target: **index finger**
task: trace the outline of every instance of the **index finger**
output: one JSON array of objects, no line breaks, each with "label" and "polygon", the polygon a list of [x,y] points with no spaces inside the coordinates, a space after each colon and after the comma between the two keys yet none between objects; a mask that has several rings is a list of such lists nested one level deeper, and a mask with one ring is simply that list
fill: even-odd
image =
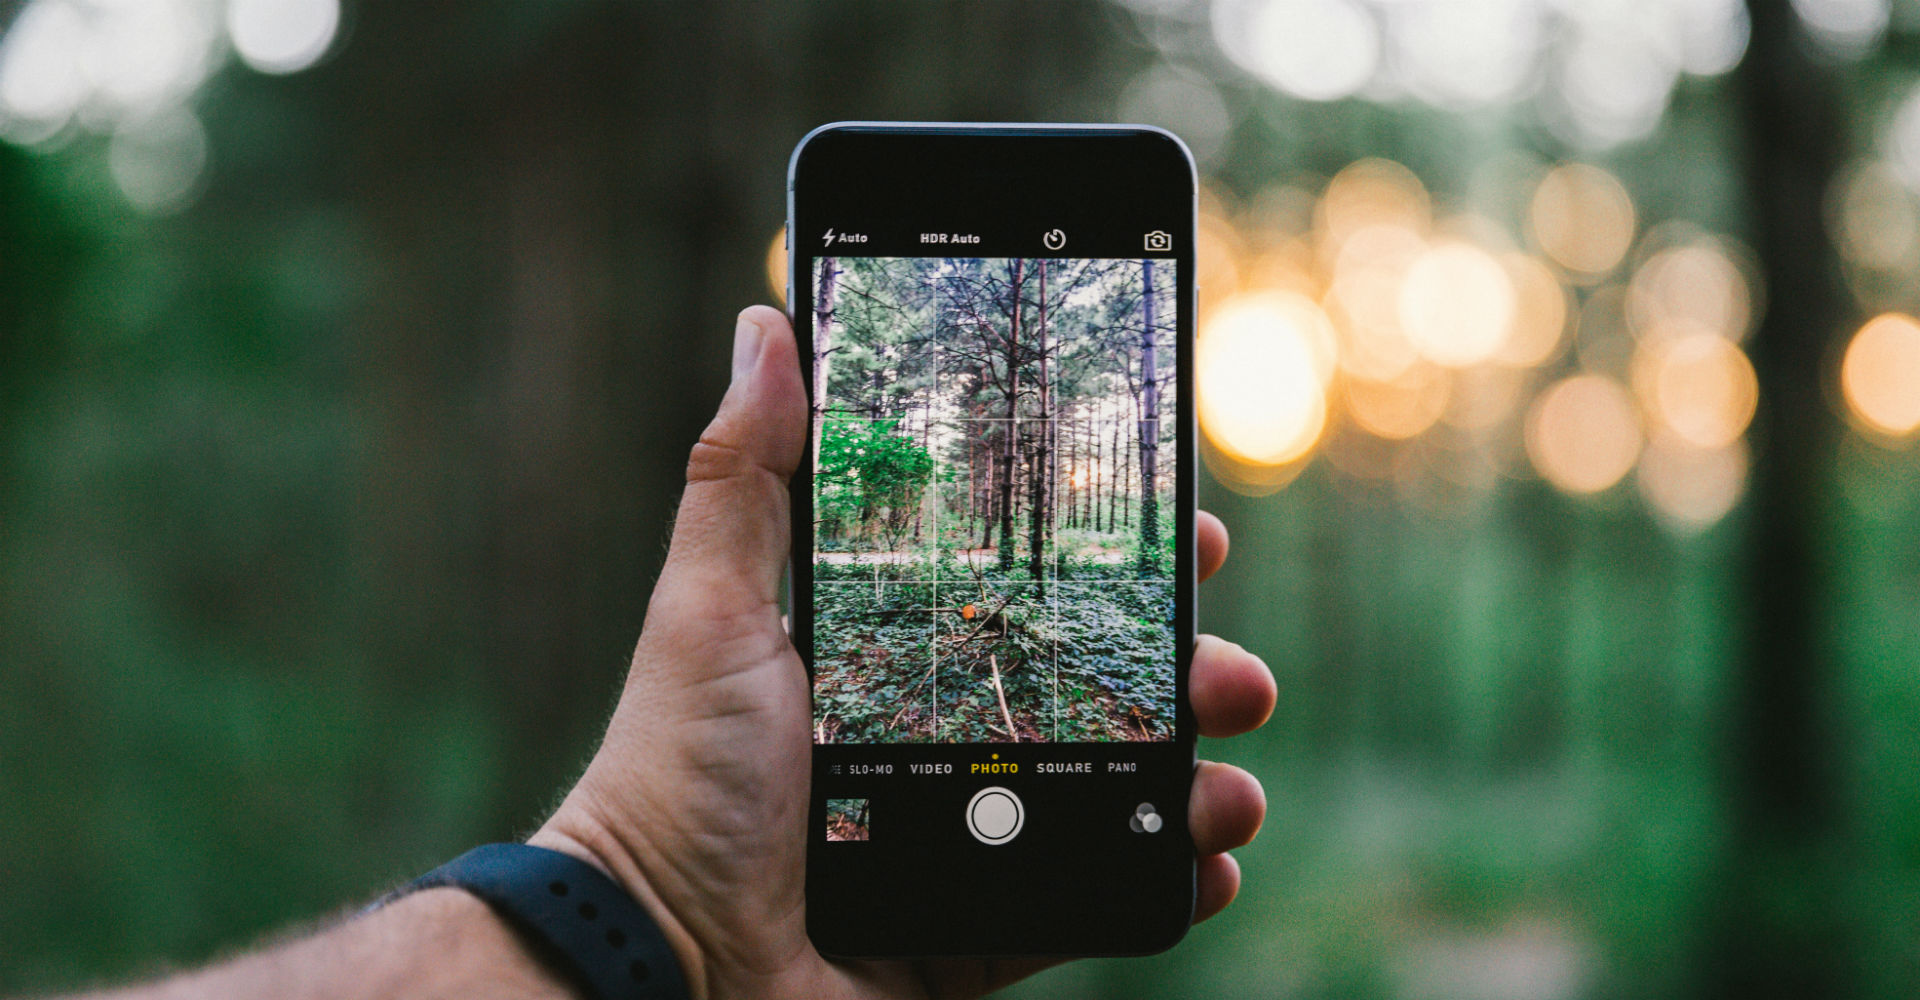
[{"label": "index finger", "polygon": [[1220,518],[1202,510],[1197,512],[1196,520],[1198,579],[1204,581],[1216,572],[1224,562],[1229,548],[1228,532]]}]

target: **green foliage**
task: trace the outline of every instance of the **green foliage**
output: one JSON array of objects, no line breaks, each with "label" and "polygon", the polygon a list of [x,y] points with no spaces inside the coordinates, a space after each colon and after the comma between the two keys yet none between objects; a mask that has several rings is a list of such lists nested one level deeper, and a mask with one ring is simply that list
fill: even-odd
[{"label": "green foliage", "polygon": [[[933,459],[926,449],[909,436],[896,433],[897,420],[879,421],[834,421],[823,427],[816,499],[816,515],[825,524],[841,530],[851,524],[867,530],[877,525],[891,551],[911,521],[914,510],[933,475]],[[830,537],[838,533],[823,529],[821,533]]]},{"label": "green foliage", "polygon": [[851,584],[818,588],[815,597],[814,659],[815,663],[814,716],[817,736],[834,742],[884,742],[930,737],[932,714],[915,710],[931,680],[933,629],[927,609],[933,589],[921,586]]},{"label": "green foliage", "polygon": [[1061,586],[1055,636],[1059,651],[1060,740],[1106,741],[1171,738],[1176,713],[1175,656],[1173,637],[1173,584],[1169,582]]},{"label": "green foliage", "polygon": [[1021,741],[1129,741],[1170,738],[1176,714],[1171,582],[1062,584],[1045,590],[1031,583],[989,583],[934,588],[926,584],[834,584],[817,590],[814,644],[816,674],[815,721],[819,736],[837,742],[892,742],[937,739],[944,742],[996,742],[1009,740],[1008,716]]},{"label": "green foliage", "polygon": [[1142,499],[1142,530],[1130,542],[1128,554],[1134,570],[1142,575],[1171,574],[1174,566],[1176,534],[1175,527],[1175,511],[1169,506],[1161,506],[1153,495],[1149,495]]}]

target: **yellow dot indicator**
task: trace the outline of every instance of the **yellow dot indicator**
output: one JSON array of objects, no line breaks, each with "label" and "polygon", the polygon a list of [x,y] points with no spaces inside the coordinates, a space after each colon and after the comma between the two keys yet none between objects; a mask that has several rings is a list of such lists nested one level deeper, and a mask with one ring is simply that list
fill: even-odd
[{"label": "yellow dot indicator", "polygon": [[998,760],[999,758],[999,754],[995,753],[991,755],[991,759]]}]

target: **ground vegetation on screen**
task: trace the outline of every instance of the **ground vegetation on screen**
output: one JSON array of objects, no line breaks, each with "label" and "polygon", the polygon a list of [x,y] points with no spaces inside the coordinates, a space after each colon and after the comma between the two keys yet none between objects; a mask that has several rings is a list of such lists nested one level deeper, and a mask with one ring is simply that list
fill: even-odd
[{"label": "ground vegetation on screen", "polygon": [[826,839],[830,842],[864,842],[870,839],[870,800],[862,798],[827,799],[826,818]]},{"label": "ground vegetation on screen", "polygon": [[898,258],[830,258],[817,262],[814,301],[814,412],[815,738],[821,742],[1161,741],[1172,737],[1175,713],[1173,623],[1175,413],[1174,264],[1168,261]]}]

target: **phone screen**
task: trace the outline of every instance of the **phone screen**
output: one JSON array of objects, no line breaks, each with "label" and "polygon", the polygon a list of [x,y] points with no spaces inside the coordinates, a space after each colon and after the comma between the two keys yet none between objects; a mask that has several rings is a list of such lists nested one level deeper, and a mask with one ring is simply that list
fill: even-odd
[{"label": "phone screen", "polygon": [[[899,133],[865,132],[817,196],[796,156],[793,307],[810,369],[811,447],[796,485],[795,638],[811,670],[815,756],[808,909],[817,942],[841,954],[1021,954],[1148,951],[1177,938],[1191,907],[1192,861],[1184,814],[1193,756],[1183,668],[1191,641],[1191,446],[1188,366],[1192,176],[1175,170],[1158,207],[1137,188],[1138,220],[1085,186],[1061,185],[1062,173],[1130,155],[1119,134]],[[1027,172],[1060,196],[1036,213],[1003,193]],[[895,179],[890,186],[857,180],[861,170]],[[998,182],[1000,197],[967,197]]]}]

